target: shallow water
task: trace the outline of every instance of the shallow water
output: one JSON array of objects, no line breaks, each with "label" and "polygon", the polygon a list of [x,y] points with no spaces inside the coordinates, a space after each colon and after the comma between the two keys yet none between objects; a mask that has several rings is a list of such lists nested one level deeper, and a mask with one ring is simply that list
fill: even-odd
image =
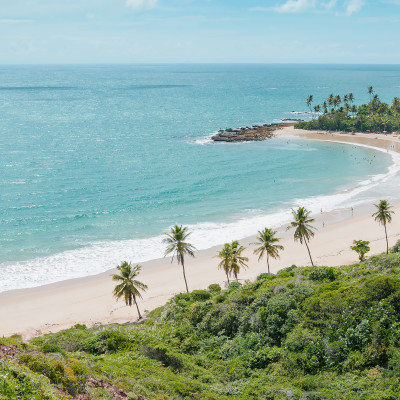
[{"label": "shallow water", "polygon": [[266,225],[276,225],[288,218],[287,210],[299,204],[318,210],[327,210],[362,201],[371,201],[383,193],[396,197],[400,186],[393,177],[385,182],[372,176],[388,173],[393,160],[390,155],[367,148],[324,142],[312,142],[294,138],[277,138],[263,142],[236,144],[210,144],[206,137],[220,128],[235,127],[299,116],[291,111],[306,111],[304,99],[311,93],[320,101],[331,93],[354,92],[357,101],[367,101],[366,87],[372,84],[385,101],[398,94],[399,67],[315,66],[143,65],[137,66],[0,67],[0,221],[0,290],[30,286],[105,271],[125,259],[136,262],[163,256],[160,234],[175,223],[192,225],[195,246],[202,248],[249,235]]}]

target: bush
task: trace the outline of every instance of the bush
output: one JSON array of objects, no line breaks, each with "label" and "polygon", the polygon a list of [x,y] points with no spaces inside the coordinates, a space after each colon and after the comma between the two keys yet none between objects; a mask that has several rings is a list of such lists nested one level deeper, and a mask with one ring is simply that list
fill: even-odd
[{"label": "bush", "polygon": [[48,353],[63,353],[62,349],[57,345],[53,344],[44,344],[41,348],[43,352]]},{"label": "bush", "polygon": [[229,286],[227,291],[229,295],[231,292],[235,291],[242,286],[239,282],[231,282]]},{"label": "bush", "polygon": [[170,366],[175,369],[181,369],[183,366],[182,360],[178,357],[165,346],[161,344],[152,346],[146,345],[141,348],[142,352],[147,356],[151,358],[159,361],[166,367]]},{"label": "bush", "polygon": [[394,253],[400,253],[400,241],[399,239],[393,247],[392,246],[391,252]]},{"label": "bush", "polygon": [[313,267],[309,274],[309,278],[314,281],[333,281],[337,279],[340,273],[339,272],[336,268],[330,267]]},{"label": "bush", "polygon": [[257,281],[270,280],[276,279],[276,276],[272,274],[266,273],[261,273],[261,274],[257,276]]},{"label": "bush", "polygon": [[297,266],[295,265],[291,265],[293,266],[289,267],[279,270],[276,275],[281,278],[292,277],[296,276],[295,275],[295,271],[297,268]]},{"label": "bush", "polygon": [[109,352],[116,352],[125,349],[129,346],[130,342],[128,337],[123,333],[119,331],[111,329],[107,329],[85,340],[83,344],[83,350],[93,354],[103,354]]},{"label": "bush", "polygon": [[221,292],[221,288],[219,284],[212,284],[208,286],[208,290],[213,294],[219,293]]},{"label": "bush", "polygon": [[207,291],[205,290],[194,290],[191,294],[192,299],[195,301],[205,301],[211,298],[211,294]]}]

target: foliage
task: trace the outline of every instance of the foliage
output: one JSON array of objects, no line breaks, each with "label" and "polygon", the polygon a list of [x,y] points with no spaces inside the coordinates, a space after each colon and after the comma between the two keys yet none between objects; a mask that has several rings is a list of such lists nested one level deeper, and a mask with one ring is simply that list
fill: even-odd
[{"label": "foliage", "polygon": [[186,288],[186,291],[189,292],[185,271],[185,254],[195,258],[194,252],[196,249],[193,245],[187,242],[188,237],[190,236],[191,232],[189,232],[187,227],[186,227],[176,225],[171,228],[170,232],[166,232],[163,241],[167,246],[165,252],[165,256],[166,256],[172,253],[173,255],[172,260],[176,255],[178,265],[182,265],[182,270]]},{"label": "foliage", "polygon": [[218,285],[210,285],[209,290],[201,290],[177,295],[164,306],[150,313],[149,319],[139,324],[99,326],[89,329],[84,326],[76,326],[70,329],[36,338],[28,345],[23,345],[19,338],[7,339],[20,352],[15,363],[0,361],[0,399],[60,399],[64,396],[56,388],[72,395],[88,392],[94,399],[112,398],[105,389],[91,389],[84,385],[89,376],[114,385],[129,394],[129,398],[168,399],[289,399],[368,399],[398,399],[400,395],[400,263],[400,253],[370,257],[368,261],[345,267],[288,267],[275,275],[261,274],[255,282],[241,285],[235,281],[223,292]]},{"label": "foliage", "polygon": [[141,292],[147,290],[147,285],[135,279],[139,275],[141,268],[140,264],[133,267],[129,262],[124,261],[117,269],[120,274],[113,274],[112,279],[118,283],[113,292],[114,295],[117,299],[124,298],[126,306],[132,306],[133,302],[136,305],[139,319],[141,319],[141,314],[135,297],[142,297]]},{"label": "foliage", "polygon": [[392,246],[391,252],[394,253],[400,253],[400,240],[397,240],[397,241],[393,247]]},{"label": "foliage", "polygon": [[354,245],[350,247],[352,248],[350,249],[358,253],[360,262],[361,261],[365,260],[364,259],[365,254],[370,251],[369,243],[371,242],[367,241],[359,240],[355,240],[353,241]]},{"label": "foliage", "polygon": [[265,227],[263,231],[258,231],[257,242],[253,244],[258,246],[254,251],[254,253],[259,255],[258,260],[259,262],[265,254],[267,257],[268,274],[269,272],[270,274],[269,257],[271,257],[275,259],[280,258],[279,253],[280,250],[284,250],[284,246],[277,244],[280,239],[275,236],[277,232],[273,230]]},{"label": "foliage", "polygon": [[[345,131],[349,132],[353,131],[368,132],[387,132],[400,131],[400,99],[395,97],[390,105],[380,100],[378,95],[373,92],[368,92],[371,94],[369,103],[358,106],[354,105],[354,97],[352,93],[342,96],[331,94],[328,99],[321,104],[316,105],[314,108],[315,114],[312,114],[313,119],[310,121],[303,121],[296,124],[294,128],[312,130],[341,131]],[[306,102],[309,107],[310,95]],[[314,100],[311,95],[311,102]]]}]

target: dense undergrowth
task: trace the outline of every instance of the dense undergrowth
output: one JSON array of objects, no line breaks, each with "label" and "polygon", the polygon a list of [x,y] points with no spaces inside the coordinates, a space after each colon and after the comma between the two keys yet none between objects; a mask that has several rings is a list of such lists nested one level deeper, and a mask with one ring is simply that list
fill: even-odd
[{"label": "dense undergrowth", "polygon": [[119,388],[126,398],[169,399],[384,399],[400,399],[400,253],[372,257],[364,263],[336,268],[323,267],[287,268],[275,275],[261,274],[255,282],[242,285],[233,282],[225,292],[217,285],[212,285],[207,290],[178,295],[165,305],[151,312],[148,319],[142,323],[128,326],[110,325],[91,329],[81,326],[36,338],[26,345],[17,337],[0,339],[2,346],[16,347],[14,356],[0,360],[0,399],[59,399],[84,393],[95,399],[113,399],[113,393],[105,387],[93,387],[86,383],[92,378]]}]

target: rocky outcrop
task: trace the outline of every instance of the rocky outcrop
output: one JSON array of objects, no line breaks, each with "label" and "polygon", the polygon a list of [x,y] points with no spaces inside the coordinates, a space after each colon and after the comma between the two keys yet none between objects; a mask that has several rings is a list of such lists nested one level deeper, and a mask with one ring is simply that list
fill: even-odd
[{"label": "rocky outcrop", "polygon": [[251,127],[244,127],[236,129],[232,129],[220,130],[217,134],[212,137],[212,140],[216,142],[232,142],[255,141],[260,141],[264,140],[269,139],[275,136],[274,133],[276,130],[293,125],[293,123],[279,123],[275,124],[254,125]]}]

